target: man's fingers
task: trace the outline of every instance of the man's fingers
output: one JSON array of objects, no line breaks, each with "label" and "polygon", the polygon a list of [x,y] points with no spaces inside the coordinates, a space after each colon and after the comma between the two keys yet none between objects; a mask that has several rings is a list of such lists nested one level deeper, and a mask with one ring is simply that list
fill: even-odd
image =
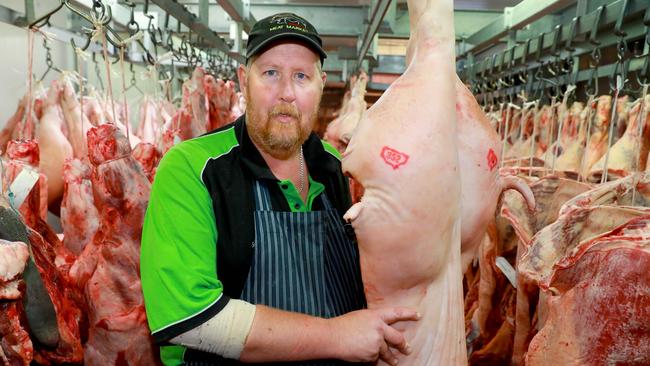
[{"label": "man's fingers", "polygon": [[386,325],[384,328],[384,338],[386,342],[389,346],[398,349],[402,353],[406,355],[410,354],[411,349],[406,340],[403,333],[400,332],[390,326]]},{"label": "man's fingers", "polygon": [[379,353],[379,359],[380,359],[392,366],[397,366],[397,359],[390,349],[386,343],[385,341],[380,348]]},{"label": "man's fingers", "polygon": [[382,309],[380,315],[383,321],[389,325],[399,321],[416,320],[420,320],[420,314],[414,310],[409,308],[399,307],[391,308]]}]

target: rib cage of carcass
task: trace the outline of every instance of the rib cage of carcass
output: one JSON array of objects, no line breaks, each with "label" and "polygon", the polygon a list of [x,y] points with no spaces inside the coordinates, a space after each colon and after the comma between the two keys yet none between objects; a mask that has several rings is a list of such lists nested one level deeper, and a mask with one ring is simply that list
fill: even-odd
[{"label": "rib cage of carcass", "polygon": [[[75,87],[75,80],[66,73],[45,88],[40,84],[19,101],[17,109],[0,132],[3,190],[0,200],[0,355],[0,365],[61,364],[110,365],[114,364],[155,365],[160,363],[158,350],[149,334],[140,286],[139,271],[140,234],[150,188],[159,160],[174,144],[223,126],[241,116],[245,106],[232,81],[217,80],[198,66],[184,85],[180,108],[159,96],[142,95],[131,105],[124,105],[121,98],[112,100],[104,93],[91,88],[81,97]],[[48,210],[60,217],[62,233],[57,233],[46,223]]]}]

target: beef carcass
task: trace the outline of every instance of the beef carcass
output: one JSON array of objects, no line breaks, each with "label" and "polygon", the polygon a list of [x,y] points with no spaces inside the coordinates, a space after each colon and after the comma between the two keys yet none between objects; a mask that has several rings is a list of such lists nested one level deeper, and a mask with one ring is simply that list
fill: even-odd
[{"label": "beef carcass", "polygon": [[556,111],[556,106],[544,105],[539,112],[539,117],[537,120],[537,125],[536,136],[537,140],[535,144],[536,149],[534,156],[541,159],[549,147],[552,142],[551,139],[553,135],[553,127],[557,127],[553,120],[554,120]]},{"label": "beef carcass", "polygon": [[205,91],[209,104],[209,123],[208,130],[214,130],[235,120],[231,118],[231,103],[233,102],[234,84],[230,81],[225,81],[221,79],[216,79],[211,75],[205,75],[204,80],[204,85]]},{"label": "beef carcass", "polygon": [[91,178],[95,203],[100,213],[100,226],[91,243],[87,245],[71,270],[71,274],[78,285],[83,286],[89,309],[89,337],[85,345],[84,362],[88,365],[108,365],[123,363],[131,365],[158,365],[158,352],[153,343],[147,323],[139,278],[139,258],[142,224],[150,189],[150,183],[137,162],[131,155],[131,149],[124,135],[113,125],[106,124],[92,129],[88,133],[88,145],[90,160],[94,167]]},{"label": "beef carcass", "polygon": [[19,301],[0,301],[0,360],[4,365],[15,366],[29,366],[34,358],[34,353],[33,344],[24,326],[21,322],[22,307],[20,305]]},{"label": "beef carcass", "polygon": [[16,110],[14,113],[7,121],[0,132],[0,149],[3,154],[6,150],[7,143],[11,140],[15,129],[19,122],[23,120],[27,106],[28,97],[24,96],[19,102]]},{"label": "beef carcass", "polygon": [[538,284],[546,279],[550,274],[554,265],[572,250],[581,242],[614,228],[630,220],[650,213],[650,209],[628,207],[596,206],[597,207],[576,208],[559,217],[557,221],[543,229],[535,236],[529,247],[522,256],[517,269],[529,282]]},{"label": "beef carcass", "polygon": [[[28,233],[34,259],[56,314],[56,332],[59,340],[53,346],[45,347],[35,344],[35,360],[42,364],[55,363],[55,364],[80,363],[83,359],[83,348],[81,342],[81,328],[86,326],[85,313],[85,303],[79,291],[69,279],[68,273],[75,257],[63,244],[44,220],[38,219],[34,228],[28,228]],[[35,327],[44,327],[29,321],[30,328],[33,332]],[[29,308],[25,311],[30,312]]]},{"label": "beef carcass", "polygon": [[542,287],[551,293],[548,318],[540,331],[532,340],[526,358],[526,364],[531,366],[554,364],[570,365],[577,364],[595,365],[600,364],[650,365],[650,264],[649,217],[645,216],[627,223],[618,229],[582,244],[571,254],[555,265],[548,280]]},{"label": "beef carcass", "polygon": [[[119,129],[122,134],[126,135],[129,143],[132,148],[141,142],[140,138],[134,134],[133,130],[130,126],[130,122],[128,118],[129,113],[128,110],[128,105],[118,102],[106,100],[103,104],[105,118],[107,123],[115,125]],[[86,136],[88,130],[83,130],[86,131]]]},{"label": "beef carcass", "polygon": [[107,122],[101,103],[97,100],[98,96],[86,96],[82,98],[84,102],[79,104],[83,104],[84,114],[88,120],[94,127]]},{"label": "beef carcass", "polygon": [[151,98],[145,97],[142,101],[140,107],[140,122],[135,133],[142,141],[153,145],[156,141],[157,132],[158,128],[157,123],[157,106]]},{"label": "beef carcass", "polygon": [[592,102],[587,104],[587,106],[581,110],[578,118],[577,129],[578,129],[577,138],[569,142],[561,155],[557,158],[555,168],[558,171],[565,171],[577,173],[581,171],[580,167],[584,153],[585,146],[587,138],[588,127],[592,120],[594,111],[596,106],[594,102],[590,100]]},{"label": "beef carcass", "polygon": [[336,137],[337,141],[332,141],[333,145],[340,151],[344,150],[347,146],[363,114],[366,110],[366,103],[365,99],[366,87],[368,80],[368,75],[362,70],[361,70],[351,91],[350,99],[347,104],[345,113],[340,117],[338,129],[338,133]]},{"label": "beef carcass", "polygon": [[190,126],[192,136],[190,138],[196,137],[201,135],[208,131],[210,122],[209,113],[209,107],[204,84],[205,71],[200,67],[196,67],[193,72],[191,79],[186,81],[187,87],[183,85],[183,93],[190,93],[187,97],[184,96],[188,103],[183,105],[189,112],[191,117]]},{"label": "beef carcass", "polygon": [[507,152],[506,160],[515,159],[530,155],[530,145],[533,140],[531,139],[534,127],[536,115],[536,102],[532,102],[530,103],[524,103],[521,113],[522,114],[520,126],[517,140]]},{"label": "beef carcass", "polygon": [[629,116],[626,130],[622,137],[609,149],[609,153],[602,156],[600,160],[593,165],[589,173],[588,180],[595,182],[600,182],[605,168],[605,161],[607,157],[607,172],[608,180],[614,180],[627,175],[632,172],[641,170],[645,166],[649,148],[650,134],[650,130],[647,125],[650,115],[650,96],[646,96],[645,101],[639,100],[629,112]]},{"label": "beef carcass", "polygon": [[23,170],[27,170],[39,176],[37,183],[33,186],[18,209],[25,222],[28,226],[33,227],[38,217],[45,219],[47,216],[48,199],[47,201],[47,178],[43,173],[38,173],[39,157],[39,146],[37,142],[33,140],[26,140],[22,141],[10,140],[7,146],[7,155],[10,159],[5,165],[6,173],[2,176],[4,191],[10,186]]},{"label": "beef carcass", "polygon": [[[34,358],[33,346],[25,324],[25,315],[21,300],[27,289],[21,275],[29,263],[29,250],[25,243],[27,239],[24,233],[24,227],[13,210],[7,208],[4,201],[0,207],[0,220],[3,224],[0,228],[0,354],[0,365],[17,365],[28,366]],[[32,274],[34,270],[33,261],[30,265]]]},{"label": "beef carcass", "polygon": [[341,107],[338,112],[336,118],[329,122],[329,123],[324,134],[324,139],[337,149],[342,154],[347,146],[347,143],[341,146],[339,145],[340,141],[340,127],[342,118],[347,114],[349,102],[352,94],[351,91],[356,85],[357,75],[351,75],[349,83],[350,89],[346,91],[343,98]]},{"label": "beef carcass", "polygon": [[362,277],[369,308],[399,305],[417,309],[422,316],[420,321],[400,323],[394,326],[403,331],[414,352],[407,356],[399,355],[401,365],[465,364],[467,355],[464,345],[462,283],[460,252],[460,181],[455,113],[453,2],[449,0],[432,2],[409,0],[408,5],[411,28],[407,60],[408,68],[364,115],[343,156],[343,170],[358,180],[365,188],[364,198],[343,216],[352,223],[358,240]]},{"label": "beef carcass", "polygon": [[80,340],[79,327],[83,322],[79,305],[80,296],[75,287],[69,283],[67,276],[67,266],[74,258],[69,255],[54,233],[43,220],[36,218],[33,228],[26,228],[18,214],[3,203],[0,206],[0,237],[5,240],[29,243],[32,256],[28,261],[23,274],[25,284],[23,297],[20,306],[14,308],[20,323],[29,333],[32,338],[37,340],[33,356],[39,364],[79,363],[82,359],[83,353]]},{"label": "beef carcass", "polygon": [[16,277],[23,272],[29,256],[29,251],[27,245],[22,242],[14,242],[3,239],[0,239],[0,300],[13,299],[20,297],[20,292],[18,288],[19,282]]},{"label": "beef carcass", "polygon": [[132,155],[134,158],[140,165],[143,171],[151,183],[154,178],[157,166],[160,159],[160,155],[154,145],[149,143],[139,143],[135,148],[132,153]]},{"label": "beef carcass", "polygon": [[633,219],[650,213],[650,192],[649,177],[643,174],[635,174],[603,185],[581,194],[566,202],[560,210],[558,219],[552,224],[539,231],[532,241],[529,248],[523,255],[518,265],[519,272],[530,282],[538,284],[546,280],[550,274],[554,265],[582,242],[615,228]]},{"label": "beef carcass", "polygon": [[582,208],[599,206],[603,205],[612,206],[635,206],[635,208],[641,208],[650,207],[650,185],[647,184],[650,179],[650,174],[641,172],[633,174],[618,180],[601,184],[590,190],[574,197],[566,202],[560,210],[560,215],[567,213],[576,208]]},{"label": "beef carcass", "polygon": [[244,96],[242,92],[233,93],[231,103],[230,121],[234,121],[246,112],[246,101]]},{"label": "beef carcass", "polygon": [[608,142],[608,129],[610,121],[611,105],[611,96],[607,95],[601,95],[598,99],[596,110],[596,115],[591,126],[590,132],[581,165],[581,176],[586,177],[591,170],[591,167],[606,153]]},{"label": "beef carcass", "polygon": [[47,201],[48,205],[59,202],[63,194],[64,187],[63,172],[63,168],[65,160],[73,157],[73,149],[70,143],[62,131],[64,124],[63,112],[60,104],[61,88],[58,81],[54,80],[51,84],[44,103],[42,117],[36,131],[36,139],[39,145],[40,166],[40,170],[47,178]]},{"label": "beef carcass", "polygon": [[88,162],[77,159],[69,159],[64,166],[64,179],[65,183],[64,190],[63,199],[61,203],[61,225],[64,234],[63,243],[73,253],[78,256],[89,242],[91,242],[93,237],[99,226],[99,213],[94,203],[91,180],[91,169]]},{"label": "beef carcass", "polygon": [[[588,184],[580,183],[570,179],[561,178],[557,176],[548,176],[530,184],[531,189],[535,197],[536,207],[534,211],[528,210],[527,205],[520,195],[508,191],[504,196],[499,217],[507,219],[518,240],[517,245],[517,263],[521,262],[521,257],[528,249],[534,235],[548,225],[556,221],[563,205],[572,198],[587,191],[591,188]],[[518,272],[516,277],[517,289],[515,320],[515,329],[513,343],[512,360],[513,364],[521,364],[531,338],[535,332],[532,325],[539,290],[536,283],[530,283]],[[484,311],[483,318],[487,318],[491,309],[491,292],[486,300],[487,304],[480,303],[480,309],[488,308]],[[510,228],[500,228],[499,233],[503,237]]]},{"label": "beef carcass", "polygon": [[72,83],[68,80],[62,86],[63,90],[61,96],[61,104],[63,111],[63,113],[68,130],[68,138],[72,147],[75,158],[84,159],[87,155],[87,149],[85,141],[85,134],[92,126],[85,114],[82,112],[78,97],[73,87]]}]

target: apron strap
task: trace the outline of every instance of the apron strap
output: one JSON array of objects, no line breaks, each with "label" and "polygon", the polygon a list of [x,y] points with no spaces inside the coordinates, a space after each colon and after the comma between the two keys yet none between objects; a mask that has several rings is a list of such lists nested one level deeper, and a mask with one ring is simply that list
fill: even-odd
[{"label": "apron strap", "polygon": [[260,211],[272,211],[270,196],[267,185],[258,180],[255,180],[254,185],[254,189],[255,207]]}]

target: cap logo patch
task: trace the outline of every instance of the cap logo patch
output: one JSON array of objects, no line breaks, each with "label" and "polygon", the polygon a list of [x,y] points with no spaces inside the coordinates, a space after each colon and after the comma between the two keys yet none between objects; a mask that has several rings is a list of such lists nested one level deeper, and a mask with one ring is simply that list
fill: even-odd
[{"label": "cap logo patch", "polygon": [[299,30],[305,32],[307,31],[305,22],[295,16],[283,14],[279,14],[272,17],[270,22],[271,26],[269,30],[276,30],[284,28],[285,25],[289,29]]}]

